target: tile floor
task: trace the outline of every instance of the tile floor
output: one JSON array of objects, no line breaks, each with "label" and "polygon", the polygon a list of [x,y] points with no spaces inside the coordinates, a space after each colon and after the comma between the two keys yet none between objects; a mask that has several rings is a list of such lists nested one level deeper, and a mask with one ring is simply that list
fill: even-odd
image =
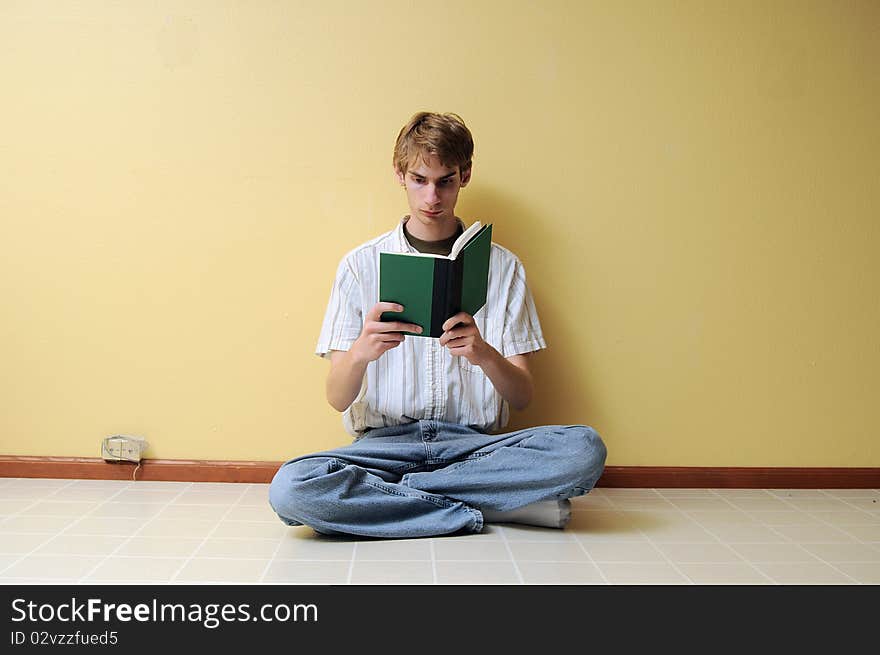
[{"label": "tile floor", "polygon": [[251,484],[104,481],[0,478],[0,584],[112,583],[475,584],[880,584],[880,490],[628,489],[599,488],[573,501],[572,521],[565,531],[511,525],[492,525],[479,535],[389,541],[322,537],[306,527],[289,528],[280,523],[267,505],[267,485]]}]

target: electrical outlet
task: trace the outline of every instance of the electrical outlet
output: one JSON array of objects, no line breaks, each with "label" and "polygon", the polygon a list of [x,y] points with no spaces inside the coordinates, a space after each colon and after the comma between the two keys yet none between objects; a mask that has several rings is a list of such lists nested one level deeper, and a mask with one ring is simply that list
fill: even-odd
[{"label": "electrical outlet", "polygon": [[143,438],[123,435],[115,435],[103,439],[101,449],[102,458],[107,461],[119,461],[140,462],[143,452],[147,449],[148,444]]}]

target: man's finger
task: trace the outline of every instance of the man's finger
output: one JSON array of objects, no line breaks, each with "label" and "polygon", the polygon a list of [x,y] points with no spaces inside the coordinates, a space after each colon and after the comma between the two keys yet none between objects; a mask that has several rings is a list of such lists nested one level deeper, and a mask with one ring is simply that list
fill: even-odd
[{"label": "man's finger", "polygon": [[473,317],[465,312],[460,312],[449,318],[442,326],[442,330],[446,331],[458,324],[465,324],[465,325],[473,323]]},{"label": "man's finger", "polygon": [[458,348],[465,347],[472,343],[464,338],[449,339],[444,345],[451,350]]},{"label": "man's finger", "polygon": [[370,309],[366,317],[366,320],[373,321],[380,321],[382,312],[402,312],[404,308],[403,306],[397,303],[387,302],[379,302]]},{"label": "man's finger", "polygon": [[409,332],[422,333],[422,327],[415,324],[400,322],[377,322],[376,331],[384,333],[391,332]]},{"label": "man's finger", "polygon": [[442,334],[439,341],[441,345],[445,345],[457,338],[461,338],[455,336],[454,331],[447,331]]},{"label": "man's finger", "polygon": [[447,341],[467,336],[470,334],[464,329],[459,329],[456,327],[443,333],[443,336],[445,336]]}]

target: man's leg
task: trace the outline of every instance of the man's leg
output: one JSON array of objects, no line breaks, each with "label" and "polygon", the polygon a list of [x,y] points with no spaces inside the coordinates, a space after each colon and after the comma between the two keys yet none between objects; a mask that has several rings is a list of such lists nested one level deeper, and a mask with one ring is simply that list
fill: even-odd
[{"label": "man's leg", "polygon": [[403,426],[374,430],[348,446],[294,459],[281,466],[270,486],[270,504],[282,520],[289,525],[305,524],[324,534],[340,533],[376,537],[419,537],[456,532],[460,530],[479,532],[482,528],[482,514],[460,501],[399,484],[402,477],[408,472],[423,470],[428,466],[421,422]]},{"label": "man's leg", "polygon": [[[605,445],[594,429],[581,425],[559,426],[540,426],[501,435],[484,435],[463,426],[436,424],[436,436],[427,442],[430,460],[436,464],[434,470],[414,472],[404,475],[401,484],[430,493],[459,500],[484,512],[487,521],[519,520],[523,515],[528,522],[552,526],[554,514],[561,528],[568,516],[559,514],[567,508],[566,499],[584,494],[591,490],[603,472],[606,455]],[[537,521],[527,520],[529,516],[538,517]]]}]

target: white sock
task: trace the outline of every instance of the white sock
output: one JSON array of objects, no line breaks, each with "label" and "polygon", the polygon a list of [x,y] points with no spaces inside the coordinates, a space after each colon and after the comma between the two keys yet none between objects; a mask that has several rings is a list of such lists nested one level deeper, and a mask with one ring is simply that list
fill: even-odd
[{"label": "white sock", "polygon": [[481,509],[485,523],[520,523],[544,527],[559,528],[564,528],[569,521],[571,510],[571,502],[567,499],[562,500],[552,500],[536,502],[510,511],[496,511]]}]

